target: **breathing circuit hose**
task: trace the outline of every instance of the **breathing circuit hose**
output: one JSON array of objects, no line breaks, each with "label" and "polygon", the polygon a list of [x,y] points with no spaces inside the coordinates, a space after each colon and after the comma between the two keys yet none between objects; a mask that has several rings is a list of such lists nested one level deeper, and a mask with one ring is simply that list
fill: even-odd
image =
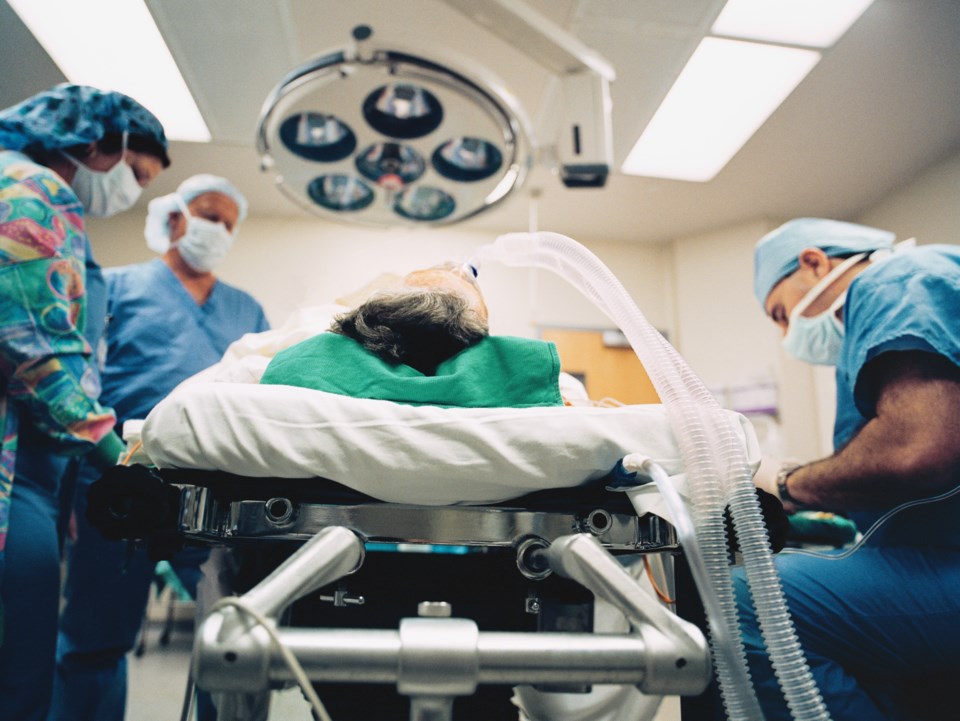
[{"label": "breathing circuit hose", "polygon": [[551,270],[567,280],[612,320],[624,333],[647,372],[662,401],[679,444],[693,502],[693,521],[706,575],[691,567],[701,595],[716,597],[707,605],[710,642],[724,706],[729,719],[764,719],[752,687],[740,635],[723,516],[724,505],[729,505],[763,638],[789,707],[796,721],[826,720],[829,716],[804,659],[784,599],[748,464],[733,422],[673,347],[652,327],[613,273],[591,252],[572,239],[554,232],[502,234],[494,243],[481,247],[469,262],[474,268],[489,259],[511,266],[529,266]]}]

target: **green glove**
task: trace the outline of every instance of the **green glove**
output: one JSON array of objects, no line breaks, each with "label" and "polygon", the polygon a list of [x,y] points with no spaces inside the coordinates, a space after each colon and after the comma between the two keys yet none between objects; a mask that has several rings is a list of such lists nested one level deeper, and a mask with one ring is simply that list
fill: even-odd
[{"label": "green glove", "polygon": [[126,445],[115,431],[111,431],[105,436],[101,440],[87,456],[88,460],[99,470],[104,470],[119,463],[121,456],[126,450]]}]

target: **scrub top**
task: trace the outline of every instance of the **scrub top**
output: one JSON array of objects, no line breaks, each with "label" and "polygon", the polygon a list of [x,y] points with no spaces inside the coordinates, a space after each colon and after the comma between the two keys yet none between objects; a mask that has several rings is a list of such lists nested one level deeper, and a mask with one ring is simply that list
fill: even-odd
[{"label": "scrub top", "polygon": [[[37,429],[26,413],[21,413],[16,464],[16,481],[28,483],[35,488],[47,488],[51,493],[55,492],[70,460],[68,456],[64,456],[56,443]],[[86,241],[85,271],[86,275],[86,318],[83,334],[91,348],[96,349],[103,333],[107,307],[106,288],[102,269],[93,258],[88,238]],[[91,377],[95,379],[99,389],[99,367],[95,361],[91,369]]]},{"label": "scrub top", "polygon": [[0,156],[0,440],[0,551],[4,546],[18,446],[24,451],[29,442],[18,440],[21,418],[29,418],[32,436],[51,440],[61,452],[85,452],[110,431],[115,423],[113,414],[97,402],[98,384],[91,358],[91,349],[82,332],[88,312],[85,264],[90,255],[81,205],[72,189],[55,173],[19,152],[1,151]]},{"label": "scrub top", "polygon": [[[834,447],[840,450],[873,415],[878,391],[861,372],[866,364],[883,353],[894,351],[923,351],[937,354],[960,366],[960,246],[930,245],[894,254],[873,264],[857,276],[849,287],[844,309],[845,340],[836,370],[837,414],[834,431]],[[875,543],[897,545],[918,545],[960,548],[960,498],[959,494],[953,498],[903,511],[889,520],[871,540]],[[850,514],[864,532],[880,514]],[[953,485],[960,485],[959,477]]]},{"label": "scrub top", "polygon": [[101,400],[115,409],[119,421],[145,418],[149,411],[182,381],[218,362],[230,344],[245,334],[268,330],[269,326],[261,305],[249,294],[218,280],[205,304],[199,305],[162,260],[156,259],[143,264],[107,269],[105,273],[108,294],[107,325],[104,337],[107,343],[106,362],[102,375],[103,390]]},{"label": "scrub top", "polygon": [[104,273],[107,283],[106,364],[103,371],[103,402],[113,407],[120,422],[133,418],[141,419],[182,381],[219,361],[230,344],[245,333],[258,333],[271,328],[261,306],[250,294],[218,280],[206,302],[200,306],[164,262],[157,258],[147,263],[107,269]]}]

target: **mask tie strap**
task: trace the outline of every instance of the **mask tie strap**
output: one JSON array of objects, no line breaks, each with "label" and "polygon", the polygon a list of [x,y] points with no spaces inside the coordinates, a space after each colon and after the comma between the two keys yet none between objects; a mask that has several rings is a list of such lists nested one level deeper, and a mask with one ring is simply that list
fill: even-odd
[{"label": "mask tie strap", "polygon": [[[852,256],[846,259],[834,268],[817,283],[814,287],[810,289],[794,308],[791,315],[801,315],[823,292],[827,287],[840,277],[851,267],[859,262],[866,257],[866,253],[861,253]],[[840,297],[846,297],[844,292]]]}]

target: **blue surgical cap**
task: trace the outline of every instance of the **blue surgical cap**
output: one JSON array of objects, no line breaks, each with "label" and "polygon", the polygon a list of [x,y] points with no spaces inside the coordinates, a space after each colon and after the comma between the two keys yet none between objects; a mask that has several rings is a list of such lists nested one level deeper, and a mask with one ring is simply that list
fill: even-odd
[{"label": "blue surgical cap", "polygon": [[768,295],[781,280],[800,268],[798,256],[805,248],[819,248],[829,257],[844,256],[891,248],[896,236],[891,232],[846,222],[816,218],[800,218],[789,221],[760,239],[755,248],[754,277],[754,293],[761,306],[765,306]]},{"label": "blue surgical cap", "polygon": [[242,222],[247,215],[248,205],[246,198],[230,181],[222,177],[209,174],[200,174],[191,177],[182,182],[175,193],[173,193],[150,200],[144,234],[149,248],[160,254],[165,253],[169,246],[169,227],[167,221],[170,213],[180,211],[179,199],[186,205],[199,196],[208,193],[220,193],[232,199],[238,207],[238,221]]},{"label": "blue surgical cap", "polygon": [[200,174],[191,177],[184,181],[178,187],[176,192],[186,205],[197,197],[206,193],[218,192],[229,197],[237,204],[239,212],[239,221],[245,220],[248,207],[247,200],[239,190],[228,180],[222,177],[209,174]]},{"label": "blue surgical cap", "polygon": [[111,133],[127,133],[145,136],[155,141],[164,151],[169,147],[161,123],[151,112],[130,97],[117,92],[99,90],[93,87],[63,83],[0,111],[0,147],[12,150],[20,150],[36,144],[48,149],[58,149],[96,141]]}]

